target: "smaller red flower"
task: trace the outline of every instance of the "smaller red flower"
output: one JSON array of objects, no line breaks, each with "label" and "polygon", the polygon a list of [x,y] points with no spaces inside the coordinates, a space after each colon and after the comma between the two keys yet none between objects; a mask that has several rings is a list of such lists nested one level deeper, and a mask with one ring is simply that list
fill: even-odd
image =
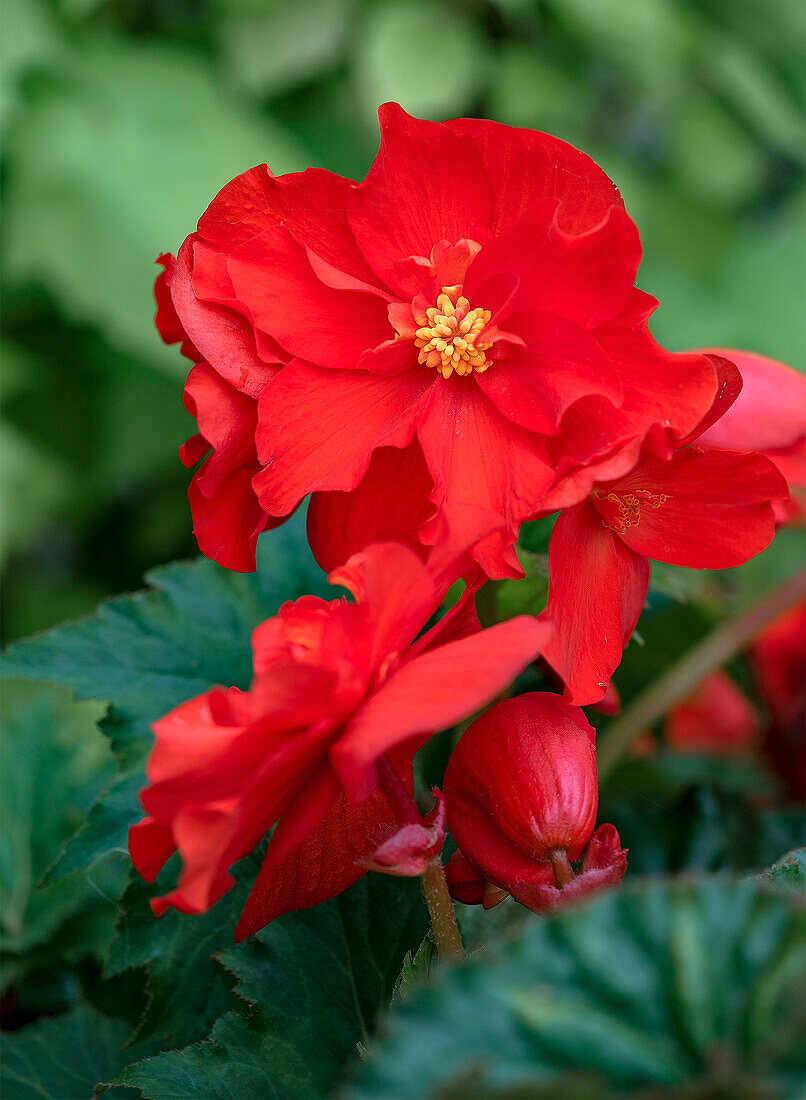
[{"label": "smaller red flower", "polygon": [[750,658],[761,695],[769,711],[771,720],[764,739],[764,749],[778,774],[785,780],[793,797],[806,801],[806,599],[777,618],[757,639],[750,652]]},{"label": "smaller red flower", "polygon": [[710,675],[685,699],[672,708],[666,719],[665,736],[667,745],[675,751],[709,753],[720,755],[745,755],[754,751],[758,746],[760,724],[758,712],[732,679],[721,669]]},{"label": "smaller red flower", "polygon": [[[582,712],[551,693],[533,693],[500,702],[475,721],[463,735],[449,761],[444,784],[449,828],[459,847],[447,867],[448,883],[456,900],[492,907],[509,894],[533,911],[544,912],[607,886],[619,886],[626,870],[626,851],[621,850],[617,830],[607,824],[594,831],[598,800],[594,732]],[[581,868],[576,873],[570,863],[581,860]]]},{"label": "smaller red flower", "polygon": [[741,392],[722,417],[702,434],[699,442],[710,448],[738,451],[753,451],[763,453],[773,461],[788,482],[792,500],[775,504],[776,517],[780,523],[803,518],[806,481],[806,377],[782,363],[751,352],[711,348],[710,353],[726,357],[737,365],[742,375],[743,384]]},{"label": "smaller red flower", "polygon": [[242,939],[285,911],[311,906],[345,889],[374,864],[404,875],[441,840],[438,816],[410,836],[413,818],[400,813],[400,803],[411,802],[413,754],[433,732],[462,720],[500,693],[540,651],[551,629],[526,615],[480,632],[472,601],[473,585],[452,611],[415,642],[460,567],[455,557],[432,556],[428,569],[411,551],[396,543],[375,544],[330,575],[330,581],[351,591],[356,602],[305,597],[283,606],[277,617],[264,622],[253,634],[254,677],[249,691],[214,689],[180,706],[154,724],[156,743],[146,767],[149,785],[140,798],[148,816],[130,830],[129,847],[136,868],[150,882],[177,849],[184,863],[177,888],[151,904],[157,915],[172,906],[186,913],[204,912],[234,884],[228,868],[254,849],[276,823],[265,861],[235,934]]},{"label": "smaller red flower", "polygon": [[739,566],[766,548],[775,534],[773,502],[788,499],[786,481],[766,456],[686,446],[668,460],[646,456],[629,474],[597,484],[586,500],[561,512],[552,533],[549,549],[549,600],[543,615],[555,628],[544,657],[566,684],[566,697],[579,706],[601,701],[643,609],[649,583],[650,559],[696,569],[721,569]]}]

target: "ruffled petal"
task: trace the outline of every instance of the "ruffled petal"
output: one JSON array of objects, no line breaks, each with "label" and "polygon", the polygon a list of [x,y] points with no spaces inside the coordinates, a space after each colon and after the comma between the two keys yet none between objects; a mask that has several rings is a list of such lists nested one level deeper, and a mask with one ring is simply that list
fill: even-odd
[{"label": "ruffled petal", "polygon": [[[296,847],[289,850],[278,859],[272,853],[273,841],[248,899],[235,933],[236,941],[240,942],[285,912],[312,907],[342,892],[367,872],[361,864],[396,827],[395,817],[383,793],[377,788],[363,805],[353,806],[344,794],[340,795],[319,824]],[[413,753],[402,750],[393,762],[405,787],[412,789],[411,762]]]},{"label": "ruffled petal", "polygon": [[774,514],[770,501],[789,497],[786,482],[771,461],[760,455],[686,449],[677,452],[669,462],[654,458],[640,464],[631,474],[596,490],[592,501],[606,523],[637,553],[665,563],[692,568],[725,568],[741,565],[771,543],[775,531]]},{"label": "ruffled petal", "polygon": [[296,360],[283,369],[266,388],[259,405],[259,422],[256,435],[259,456],[264,467],[253,482],[263,508],[272,515],[287,514],[309,492],[355,489],[366,472],[373,452],[383,446],[404,447],[411,442],[426,394],[434,378],[425,370],[384,378],[362,371],[327,370]]},{"label": "ruffled petal", "polygon": [[616,186],[592,159],[574,147],[548,134],[479,119],[457,119],[444,124],[455,133],[470,137],[481,151],[487,173],[493,187],[492,231],[497,237],[516,224],[525,211],[537,200],[545,198],[560,199],[558,224],[566,233],[584,233],[601,223],[612,206],[624,206]]},{"label": "ruffled petal", "polygon": [[552,532],[549,548],[549,599],[543,617],[552,624],[553,633],[543,653],[545,659],[564,681],[566,697],[576,705],[588,705],[602,699],[643,608],[649,581],[649,565],[646,558],[634,552],[603,524],[601,517],[589,503],[583,503],[561,513]]},{"label": "ruffled petal", "polygon": [[515,272],[520,280],[517,302],[518,310],[557,314],[585,328],[592,328],[617,316],[625,305],[633,287],[641,256],[641,246],[637,228],[621,206],[612,206],[599,224],[582,234],[570,235],[558,226],[559,210],[555,199],[541,199],[531,206],[511,229],[482,250],[470,268],[464,291],[473,302],[483,302],[476,286],[491,278]]},{"label": "ruffled petal", "polygon": [[735,451],[766,451],[791,447],[806,436],[806,377],[780,362],[752,353],[727,349],[709,349],[713,354],[721,356],[735,363],[741,373],[743,384],[741,393],[729,409],[701,437],[700,441],[706,446]]},{"label": "ruffled petal", "polygon": [[360,252],[347,222],[346,211],[347,196],[354,182],[317,167],[276,177],[263,165],[243,173],[224,187],[209,206],[199,222],[199,235],[218,249],[227,252],[274,226],[285,225],[299,242],[337,269],[363,282],[375,283],[376,279]]},{"label": "ruffled petal", "polygon": [[391,288],[403,294],[410,288],[407,280],[400,281],[394,263],[412,256],[429,258],[435,245],[446,239],[452,244],[466,238],[482,244],[490,236],[491,188],[479,150],[471,140],[455,133],[444,124],[414,119],[395,103],[380,107],[381,147],[367,178],[348,195],[348,221],[361,251],[372,268]]},{"label": "ruffled petal", "polygon": [[549,435],[558,434],[561,419],[568,408],[580,398],[594,394],[606,397],[614,404],[619,404],[623,396],[622,386],[617,373],[596,341],[583,329],[562,317],[544,313],[518,313],[507,322],[525,342],[525,350],[513,353],[510,358],[498,361],[477,377],[477,383],[504,416],[529,431]]},{"label": "ruffled petal", "polygon": [[676,443],[687,437],[702,421],[713,405],[719,390],[719,382],[714,365],[707,355],[692,353],[671,353],[656,342],[649,331],[648,319],[657,306],[657,301],[639,290],[633,290],[624,309],[618,318],[596,328],[593,334],[620,376],[624,390],[624,401],[620,412],[634,415],[637,432],[644,431],[652,424],[657,424],[670,433]]},{"label": "ruffled petal", "polygon": [[[553,472],[544,458],[538,438],[504,418],[471,378],[444,381],[438,379],[427,411],[417,429],[418,438],[435,485],[433,500],[440,508],[446,503],[469,503],[500,516],[503,529],[480,542],[473,552],[474,558],[490,577],[521,576],[522,572],[512,547],[521,521],[535,511],[541,497],[553,479]],[[422,537],[429,542],[435,537],[432,524],[427,526]]]},{"label": "ruffled petal", "polygon": [[255,327],[266,333],[290,354],[325,367],[340,368],[355,366],[362,353],[384,342],[393,335],[387,312],[386,299],[378,294],[335,289],[322,283],[314,272],[306,252],[285,227],[279,226],[268,230],[238,246],[229,256],[227,266],[236,298],[247,306]]},{"label": "ruffled petal", "polygon": [[419,528],[435,513],[430,498],[434,485],[416,439],[406,448],[379,448],[373,454],[366,473],[357,487],[350,492],[337,491],[312,494],[307,516],[308,539],[317,562],[327,572],[344,563],[354,554],[372,543],[395,539],[425,558],[426,550],[418,536]]},{"label": "ruffled petal", "polygon": [[254,398],[260,395],[266,383],[276,372],[280,364],[280,356],[268,355],[263,359],[258,353],[254,334],[248,320],[234,309],[198,298],[193,285],[196,238],[194,234],[185,241],[179,251],[171,284],[172,301],[186,331],[199,352],[198,358],[207,360],[217,373],[230,384]]}]

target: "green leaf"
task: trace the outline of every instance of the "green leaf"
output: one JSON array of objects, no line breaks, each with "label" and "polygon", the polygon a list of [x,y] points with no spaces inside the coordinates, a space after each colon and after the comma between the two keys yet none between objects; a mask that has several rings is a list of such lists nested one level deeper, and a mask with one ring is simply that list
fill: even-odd
[{"label": "green leaf", "polygon": [[[0,1075],[3,1096],[8,1100],[86,1100],[93,1095],[96,1085],[111,1080],[136,1056],[136,1052],[123,1049],[131,1031],[125,1023],[108,1019],[85,1005],[79,1005],[63,1015],[44,1018],[15,1033],[4,1033],[2,1068]],[[122,1096],[128,1094],[115,1090],[107,1096]]]},{"label": "green leaf", "polygon": [[357,1060],[358,1043],[367,1043],[378,1012],[388,1004],[404,958],[422,939],[428,921],[418,882],[370,874],[342,895],[311,910],[287,914],[244,943],[221,954],[221,961],[237,977],[237,991],[249,1006],[218,1021],[208,1042],[156,1056],[127,1069],[117,1082],[141,1088],[151,1100],[196,1096],[274,1098],[278,1096],[308,1098],[328,1095],[348,1064]]},{"label": "green leaf", "polygon": [[790,1096],[802,1072],[802,1035],[789,1032],[792,1021],[802,1023],[803,968],[806,928],[800,907],[754,883],[707,879],[698,882],[656,883],[627,888],[546,920],[533,918],[516,934],[454,968],[441,968],[430,983],[394,1005],[349,1097],[388,1100],[398,1097],[547,1095],[558,1096],[667,1095]]},{"label": "green leaf", "polygon": [[153,327],[154,259],[161,251],[174,251],[194,226],[213,195],[236,174],[267,160],[277,172],[304,168],[306,156],[293,140],[274,123],[225,98],[211,66],[195,53],[141,39],[125,39],[87,30],[62,51],[48,81],[38,84],[26,101],[5,151],[13,165],[6,191],[7,236],[6,259],[10,278],[44,284],[74,321],[95,323],[119,346],[157,362],[178,376],[186,369],[176,349],[162,349]]},{"label": "green leaf", "polygon": [[135,791],[144,784],[143,764],[152,742],[150,723],[177,705],[217,684],[247,688],[251,679],[251,632],[260,621],[275,614],[281,603],[306,593],[321,594],[328,588],[305,543],[304,516],[298,515],[282,528],[260,541],[258,572],[246,575],[230,572],[205,559],[166,566],[147,575],[152,589],[108,601],[92,616],[11,646],[0,666],[3,674],[51,680],[74,689],[78,698],[108,700],[110,709],[102,725],[121,761],[122,772],[106,797],[91,811],[86,825],[68,848],[58,870],[76,870],[104,861],[125,846],[128,828],[140,815]]},{"label": "green leaf", "polygon": [[806,846],[790,851],[759,876],[761,880],[771,883],[774,887],[782,892],[795,894],[799,896],[806,896]]},{"label": "green leaf", "polygon": [[[39,890],[39,880],[77,826],[113,766],[112,756],[97,727],[107,707],[95,702],[75,702],[69,689],[22,680],[4,679],[0,696],[0,719],[3,728],[0,749],[0,885],[3,895],[3,984],[12,979],[18,981],[41,962],[37,949],[51,938],[59,947],[65,920],[79,914],[89,932],[101,934],[94,917],[99,908],[111,932],[112,908],[99,884],[83,875],[72,875]],[[79,945],[69,938],[65,946],[74,956],[80,947],[86,954],[97,953],[99,946],[89,936]],[[48,953],[47,969],[55,970],[59,956]]]},{"label": "green leaf", "polygon": [[390,0],[370,7],[363,21],[362,33],[356,41],[355,76],[361,100],[375,110],[378,104],[391,100],[399,102],[410,113],[427,117],[445,117],[459,113],[469,105],[487,81],[488,56],[486,44],[475,22],[461,11],[434,0]]},{"label": "green leaf", "polygon": [[133,968],[147,968],[147,1006],[134,1034],[137,1041],[156,1037],[169,1047],[181,1047],[204,1038],[219,1017],[236,1006],[232,976],[212,955],[233,943],[235,926],[250,888],[259,870],[260,860],[250,856],[234,869],[236,885],[207,913],[195,917],[170,910],[157,921],[149,905],[150,898],[166,891],[175,883],[176,868],[173,862],[151,887],[133,872],[131,882],[121,898],[118,924],[105,961],[104,974],[108,979]]}]

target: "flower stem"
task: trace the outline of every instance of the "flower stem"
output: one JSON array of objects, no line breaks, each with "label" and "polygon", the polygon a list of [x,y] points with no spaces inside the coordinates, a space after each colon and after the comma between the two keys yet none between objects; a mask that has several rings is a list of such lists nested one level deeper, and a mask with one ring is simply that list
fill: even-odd
[{"label": "flower stem", "polygon": [[550,853],[550,858],[555,874],[555,883],[557,887],[561,889],[573,880],[574,874],[567,855],[565,851],[558,850]]},{"label": "flower stem", "polygon": [[433,936],[439,957],[443,961],[463,958],[464,950],[452,901],[441,861],[437,858],[431,861],[421,879],[425,898],[430,917]]},{"label": "flower stem", "polygon": [[621,717],[612,723],[603,738],[598,757],[599,781],[604,778],[641,733],[650,729],[676,702],[689,694],[703,679],[745,648],[772,620],[806,596],[806,571],[801,571],[739,615],[723,623],[693,647],[634,700]]}]

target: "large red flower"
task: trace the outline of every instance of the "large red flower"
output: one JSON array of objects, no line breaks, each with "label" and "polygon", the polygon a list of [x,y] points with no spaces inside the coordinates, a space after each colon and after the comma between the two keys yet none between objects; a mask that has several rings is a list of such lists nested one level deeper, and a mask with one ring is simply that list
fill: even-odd
[{"label": "large red flower", "polygon": [[775,525],[772,501],[788,498],[786,482],[771,461],[764,456],[688,447],[678,450],[669,461],[649,456],[624,477],[598,483],[585,501],[560,513],[549,544],[549,599],[544,615],[555,629],[543,656],[565,682],[567,697],[580,706],[601,700],[643,609],[649,581],[651,559],[683,567],[717,569],[739,566],[765,548],[774,537]]},{"label": "large red flower", "polygon": [[147,766],[149,785],[140,798],[148,816],[130,831],[130,850],[136,867],[150,882],[177,848],[184,864],[177,888],[152,904],[158,914],[170,906],[191,914],[205,911],[234,883],[229,871],[277,823],[261,870],[236,933],[243,938],[286,910],[312,906],[352,884],[371,865],[393,861],[386,843],[406,822],[396,809],[399,790],[412,790],[412,755],[431,733],[463,719],[493,698],[540,652],[550,628],[525,615],[479,633],[470,589],[457,607],[417,641],[413,641],[442,600],[452,565],[433,559],[427,568],[411,551],[396,543],[375,544],[330,575],[331,581],[353,592],[355,603],[307,597],[288,604],[253,633],[254,677],[250,691],[215,689],[178,707],[154,725],[156,742]]},{"label": "large red flower", "polygon": [[[239,489],[251,480],[250,520],[233,530],[226,495],[203,473],[193,501],[197,527],[205,529],[205,550],[242,569],[252,564],[255,530],[286,517],[308,493],[319,495],[308,521],[314,553],[328,566],[372,540],[404,529],[413,546],[435,542],[438,512],[447,504],[466,501],[498,513],[504,527],[480,542],[474,556],[490,576],[518,575],[513,545],[520,522],[540,511],[540,499],[559,476],[567,490],[565,504],[589,492],[588,465],[610,458],[611,477],[631,467],[648,432],[653,450],[664,455],[700,421],[717,391],[715,368],[706,354],[672,355],[652,340],[646,323],[657,302],[633,288],[641,251],[638,235],[614,185],[586,155],[548,135],[475,120],[420,122],[392,104],[381,108],[381,151],[361,185],[320,170],[274,178],[265,166],[248,171],[221,190],[181,249],[174,269],[160,281],[161,331],[249,400],[221,399],[222,436],[246,438],[220,464],[237,472]],[[222,445],[201,431],[217,452]]]}]

